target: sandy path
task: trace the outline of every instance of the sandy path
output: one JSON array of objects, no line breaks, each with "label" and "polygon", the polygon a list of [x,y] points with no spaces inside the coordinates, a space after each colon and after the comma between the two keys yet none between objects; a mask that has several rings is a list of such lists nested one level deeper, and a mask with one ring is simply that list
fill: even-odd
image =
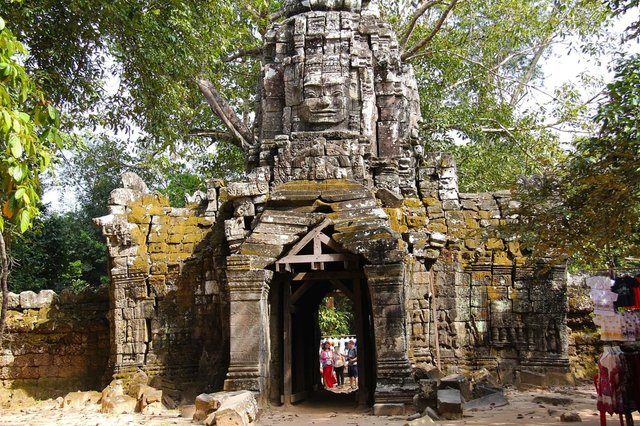
[{"label": "sandy path", "polygon": [[[569,387],[557,388],[553,390],[532,390],[522,392],[508,389],[505,393],[510,405],[481,411],[466,412],[464,418],[458,421],[442,421],[437,424],[444,426],[471,425],[533,425],[540,426],[561,424],[559,417],[563,412],[570,411],[579,413],[585,426],[599,426],[599,418],[595,406],[595,393],[589,385],[575,388]],[[52,400],[30,405],[26,407],[0,410],[0,425],[13,425],[20,426],[35,425],[42,426],[63,425],[76,426],[165,425],[182,425],[191,424],[190,419],[180,417],[177,410],[166,411],[162,416],[126,415],[111,415],[99,413],[98,406],[88,407],[81,410],[64,411],[56,407]],[[290,425],[388,426],[406,424],[406,417],[373,417],[370,409],[358,409],[352,401],[346,401],[329,401],[299,404],[291,408],[277,407],[262,410],[257,424],[263,426]],[[568,397],[574,401],[565,407],[533,403],[533,397],[542,395]],[[618,425],[617,417],[608,417],[608,425]]]}]

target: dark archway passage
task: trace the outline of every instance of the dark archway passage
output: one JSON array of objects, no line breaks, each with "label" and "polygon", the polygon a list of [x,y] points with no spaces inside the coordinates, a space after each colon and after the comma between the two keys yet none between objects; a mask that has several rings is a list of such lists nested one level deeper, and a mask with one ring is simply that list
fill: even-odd
[{"label": "dark archway passage", "polygon": [[[275,308],[279,312],[276,332],[271,334],[273,368],[270,383],[270,392],[272,403],[292,404],[302,401],[343,402],[347,398],[360,404],[372,404],[375,385],[375,349],[371,299],[367,286],[361,258],[346,252],[330,238],[332,231],[329,222],[324,222],[310,232],[281,259],[276,264],[276,272],[271,288],[272,320]],[[359,390],[349,396],[323,396],[320,376],[318,347],[321,337],[318,316],[319,306],[325,296],[338,290],[353,302],[355,332],[358,342],[358,356]]]}]

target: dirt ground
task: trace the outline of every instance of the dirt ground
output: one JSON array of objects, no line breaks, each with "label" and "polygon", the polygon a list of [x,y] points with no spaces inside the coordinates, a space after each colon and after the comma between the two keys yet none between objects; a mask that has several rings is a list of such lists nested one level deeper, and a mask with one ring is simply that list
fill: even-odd
[{"label": "dirt ground", "polygon": [[[506,406],[493,408],[489,407],[480,411],[466,412],[462,420],[454,421],[442,421],[436,423],[443,426],[472,425],[535,425],[539,426],[559,424],[561,414],[565,412],[576,412],[581,416],[583,425],[599,425],[599,418],[595,406],[595,391],[589,386],[561,387],[553,389],[537,389],[526,391],[506,390],[505,395],[510,403]],[[41,426],[58,425],[83,426],[160,425],[191,424],[190,418],[181,417],[178,410],[166,411],[162,416],[146,416],[138,414],[122,415],[99,414],[97,405],[79,410],[64,411],[58,408],[54,401],[43,401],[32,404],[0,410],[0,425],[37,425]],[[299,404],[289,409],[281,407],[268,408],[260,413],[257,425],[267,426],[288,425],[314,425],[369,426],[404,425],[407,421],[406,417],[376,417],[371,415],[371,409],[359,409],[350,397],[338,395],[338,399],[326,398]],[[571,398],[572,403],[564,407],[534,403],[533,398],[540,395],[566,397]],[[618,424],[617,417],[607,417],[609,425]]]}]

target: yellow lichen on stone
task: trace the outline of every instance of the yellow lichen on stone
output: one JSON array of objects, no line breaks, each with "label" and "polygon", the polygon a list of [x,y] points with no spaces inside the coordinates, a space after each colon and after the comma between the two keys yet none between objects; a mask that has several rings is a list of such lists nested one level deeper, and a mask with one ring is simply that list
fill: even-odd
[{"label": "yellow lichen on stone", "polygon": [[434,197],[424,197],[422,200],[425,205],[428,206],[441,206],[442,204],[440,200]]},{"label": "yellow lichen on stone", "polygon": [[422,207],[423,205],[420,199],[416,198],[405,198],[403,201],[403,206],[407,207],[414,208]]},{"label": "yellow lichen on stone", "polygon": [[448,230],[448,229],[444,220],[445,219],[435,219],[437,220],[430,221],[430,222],[427,226],[427,230],[433,232],[437,232],[446,234]]},{"label": "yellow lichen on stone", "polygon": [[504,244],[502,239],[496,238],[489,238],[486,243],[486,248],[489,250],[503,250],[504,248]]},{"label": "yellow lichen on stone", "polygon": [[146,224],[150,223],[151,219],[147,214],[147,211],[145,207],[139,203],[134,203],[129,206],[130,211],[126,219],[131,223],[140,224]]},{"label": "yellow lichen on stone", "polygon": [[[147,240],[146,236],[146,232],[140,229],[140,225],[135,227],[131,227],[130,234],[131,239],[134,244],[134,245],[138,245],[140,246],[145,245]],[[141,227],[145,229],[149,227],[147,226],[143,226]]]},{"label": "yellow lichen on stone", "polygon": [[144,273],[149,273],[150,266],[149,262],[149,258],[146,252],[143,252],[139,250],[138,256],[133,257],[132,267]]},{"label": "yellow lichen on stone", "polygon": [[493,263],[497,265],[502,265],[506,266],[508,265],[512,265],[513,262],[505,251],[497,251],[493,253]]},{"label": "yellow lichen on stone", "polygon": [[383,208],[389,219],[389,224],[390,228],[398,232],[402,232],[401,229],[405,226],[403,225],[402,210],[399,208]]}]

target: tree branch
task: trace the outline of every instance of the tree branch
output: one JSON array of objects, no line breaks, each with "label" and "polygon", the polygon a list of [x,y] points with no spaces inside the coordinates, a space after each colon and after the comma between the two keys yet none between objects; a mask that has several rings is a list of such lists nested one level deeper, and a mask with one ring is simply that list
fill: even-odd
[{"label": "tree branch", "polygon": [[452,0],[448,7],[443,11],[431,32],[430,32],[428,36],[423,39],[411,48],[401,54],[401,59],[404,61],[408,60],[427,45],[436,35],[439,32],[450,13],[456,5],[460,0]]},{"label": "tree branch", "polygon": [[210,106],[212,110],[223,122],[228,129],[232,137],[229,141],[238,146],[246,152],[255,145],[255,140],[253,135],[250,130],[246,127],[228,103],[217,91],[210,81],[203,79],[198,79],[197,83],[200,89]]},{"label": "tree branch", "polygon": [[262,46],[247,49],[243,49],[235,53],[222,58],[222,61],[226,63],[231,62],[237,59],[243,58],[248,56],[253,57],[260,57],[263,52]]},{"label": "tree branch", "polygon": [[424,0],[418,7],[413,14],[409,23],[407,27],[403,32],[401,36],[399,41],[400,47],[404,49],[413,32],[418,21],[420,17],[422,17],[427,10],[436,4],[441,2],[438,0]]},{"label": "tree branch", "polygon": [[191,137],[197,137],[210,138],[214,139],[218,141],[224,141],[228,142],[233,143],[234,136],[229,132],[222,131],[213,129],[191,129],[187,135]]},{"label": "tree branch", "polygon": [[516,87],[516,88],[512,94],[510,105],[513,107],[518,103],[526,86],[531,80],[535,71],[536,67],[538,63],[545,51],[550,45],[554,35],[550,34],[541,45],[538,46],[532,59],[528,66],[523,78],[520,79],[520,83]]}]

